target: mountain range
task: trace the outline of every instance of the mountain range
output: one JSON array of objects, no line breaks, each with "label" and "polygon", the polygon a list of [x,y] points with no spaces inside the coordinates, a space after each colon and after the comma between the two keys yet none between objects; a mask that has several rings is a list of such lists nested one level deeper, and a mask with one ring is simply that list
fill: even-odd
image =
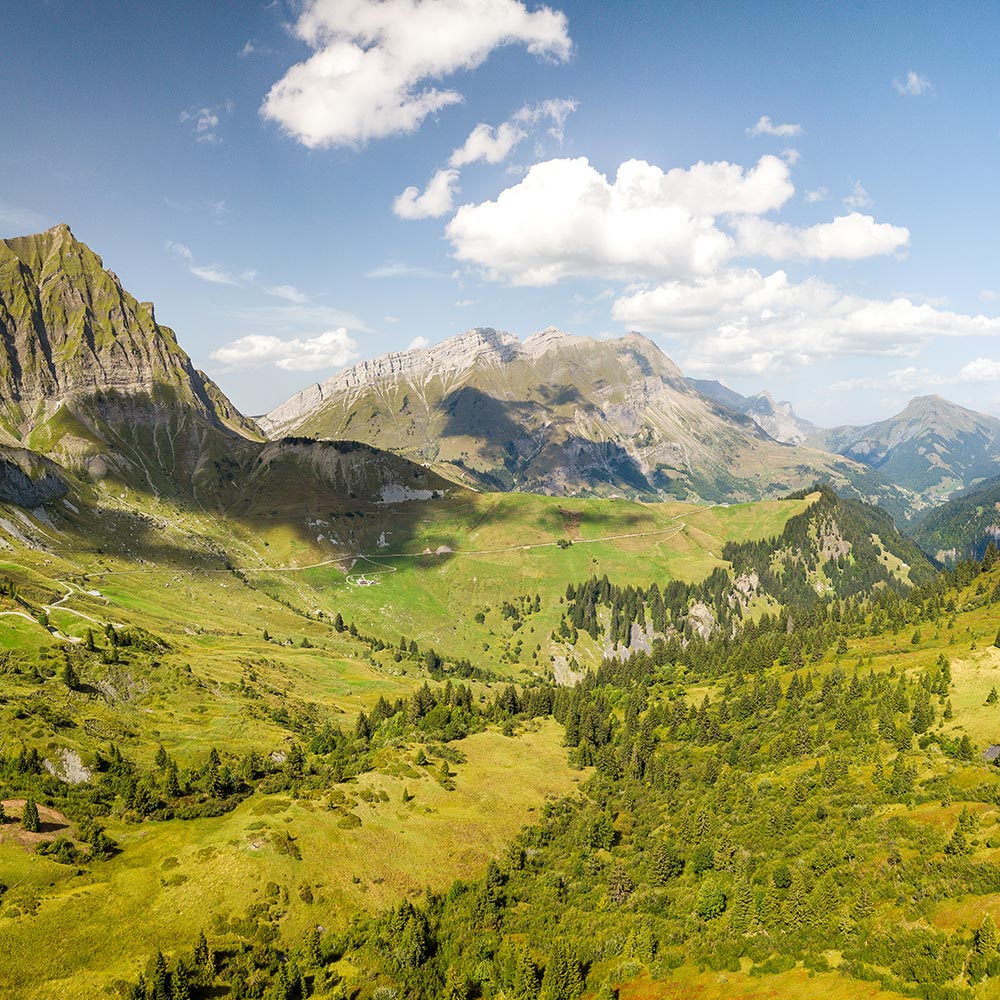
[{"label": "mountain range", "polygon": [[[29,507],[66,493],[70,479],[107,493],[131,487],[224,511],[257,512],[288,509],[287,477],[306,472],[330,508],[342,503],[345,469],[377,499],[385,486],[441,492],[452,482],[479,490],[732,502],[780,496],[820,481],[887,508],[902,524],[999,471],[1000,421],[933,396],[919,397],[893,418],[869,425],[818,429],[765,391],[746,398],[720,383],[689,379],[650,339],[636,334],[598,340],[549,328],[526,339],[490,328],[477,328],[433,346],[367,360],[304,390],[256,421],[241,414],[208,376],[196,370],[171,329],[158,323],[153,306],[130,295],[98,256],[61,225],[40,234],[0,241],[0,498]],[[328,442],[360,442],[370,448],[352,451]]]},{"label": "mountain range", "polygon": [[621,494],[649,499],[678,498],[724,502],[777,496],[821,479],[861,494],[891,501],[900,499],[893,488],[872,478],[863,464],[805,446],[789,446],[777,440],[755,421],[699,391],[650,339],[636,334],[605,340],[575,336],[550,328],[521,341],[513,334],[480,327],[429,348],[391,354],[359,364],[297,394],[258,421],[269,436],[289,434],[364,441],[432,466],[444,475],[482,489],[535,491],[562,494]]}]

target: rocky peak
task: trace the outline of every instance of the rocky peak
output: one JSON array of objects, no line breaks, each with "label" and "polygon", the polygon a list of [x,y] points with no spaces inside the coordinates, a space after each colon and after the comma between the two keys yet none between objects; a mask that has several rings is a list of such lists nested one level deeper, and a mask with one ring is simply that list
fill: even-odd
[{"label": "rocky peak", "polygon": [[141,394],[147,399],[172,400],[188,407],[210,422],[253,432],[253,427],[228,404],[220,410],[221,393],[195,370],[172,330],[157,323],[151,303],[139,303],[89,247],[76,239],[67,225],[61,224],[39,234],[0,240],[0,424],[16,439],[22,439],[66,403],[115,394],[124,399]]}]

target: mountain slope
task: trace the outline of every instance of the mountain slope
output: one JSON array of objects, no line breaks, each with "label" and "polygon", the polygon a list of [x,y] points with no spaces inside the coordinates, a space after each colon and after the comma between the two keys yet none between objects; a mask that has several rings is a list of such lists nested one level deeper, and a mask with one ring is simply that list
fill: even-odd
[{"label": "mountain slope", "polygon": [[912,532],[915,541],[940,562],[954,563],[964,558],[981,558],[990,542],[997,543],[1000,538],[1000,476],[995,476],[956,494],[941,506],[927,512],[917,523]]},{"label": "mountain slope", "polygon": [[721,406],[691,387],[678,369],[648,338],[633,334],[607,341],[572,336],[550,328],[522,342],[511,334],[480,327],[428,349],[390,354],[354,367],[298,394],[259,421],[272,437],[290,433],[337,439],[352,438],[381,446],[422,462],[435,463],[452,475],[492,489],[515,489],[564,494],[590,491],[732,500],[776,495],[822,476],[844,485],[864,473],[857,465],[810,449],[790,449],[775,442],[752,421]]},{"label": "mountain slope", "polygon": [[956,490],[1000,473],[1000,420],[965,408],[934,395],[914,398],[900,413],[886,420],[864,426],[846,426],[819,433],[812,439],[813,443],[868,465],[890,480],[920,495],[925,504],[939,503]]},{"label": "mountain slope", "polygon": [[154,490],[171,489],[169,480],[182,481],[195,474],[206,453],[226,441],[260,439],[259,429],[236,410],[206,375],[195,370],[172,330],[157,323],[151,303],[141,303],[123,289],[116,275],[104,267],[101,258],[74,237],[67,226],[60,225],[40,234],[0,241],[0,441],[40,451],[71,467],[101,477],[114,474],[127,480],[142,476]]},{"label": "mountain slope", "polygon": [[806,444],[819,431],[814,425],[796,415],[788,401],[777,402],[767,390],[745,397],[715,380],[688,379],[689,383],[700,392],[736,412],[749,416],[774,439],[786,444]]}]

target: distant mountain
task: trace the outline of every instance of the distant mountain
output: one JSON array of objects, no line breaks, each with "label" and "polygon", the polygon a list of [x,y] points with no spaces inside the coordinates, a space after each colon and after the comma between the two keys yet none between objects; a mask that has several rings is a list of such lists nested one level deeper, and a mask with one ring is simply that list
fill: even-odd
[{"label": "distant mountain", "polygon": [[688,379],[689,383],[700,392],[736,412],[750,417],[775,440],[788,444],[800,444],[807,443],[816,436],[819,429],[809,422],[797,416],[788,401],[776,402],[768,391],[762,391],[747,398],[715,380]]},{"label": "distant mountain", "polygon": [[694,388],[653,342],[637,334],[603,341],[547,329],[522,342],[513,334],[480,327],[424,350],[393,353],[358,365],[301,392],[258,421],[271,437],[289,434],[366,441],[437,468],[456,479],[491,489],[516,489],[559,494],[590,492],[730,500],[776,496],[823,477],[844,486],[864,478],[862,467],[812,449],[786,447],[771,439],[753,420],[719,404]]},{"label": "distant mountain", "polygon": [[815,435],[812,442],[876,469],[882,476],[917,495],[916,507],[938,505],[958,490],[1000,473],[1000,420],[962,407],[934,394],[915,398],[896,416],[870,425],[838,427]]}]

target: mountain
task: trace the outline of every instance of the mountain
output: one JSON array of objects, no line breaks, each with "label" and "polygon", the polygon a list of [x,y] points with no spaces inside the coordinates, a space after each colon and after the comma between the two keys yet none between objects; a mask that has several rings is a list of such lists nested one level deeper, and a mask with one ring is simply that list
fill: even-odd
[{"label": "mountain", "polygon": [[262,440],[258,427],[240,414],[207,376],[195,370],[172,330],[157,323],[152,304],[140,302],[123,289],[115,273],[105,268],[100,257],[74,237],[67,225],[60,225],[40,234],[0,241],[0,442],[44,453],[70,467],[98,477],[143,475],[154,490],[171,488],[168,481],[192,477],[212,445],[225,440]]},{"label": "mountain", "polygon": [[911,532],[914,539],[922,548],[940,562],[950,564],[966,558],[981,558],[990,542],[1000,543],[1000,476],[995,476],[955,494],[940,506],[930,510],[918,519]]},{"label": "mountain", "polygon": [[[9,536],[45,550],[81,535],[98,549],[184,563],[195,554],[226,563],[225,553],[239,551],[247,561],[261,562],[266,548],[274,558],[319,560],[376,544],[396,502],[438,496],[450,485],[432,472],[395,455],[352,442],[267,441],[254,422],[240,413],[209,378],[195,369],[173,331],[157,322],[152,304],[135,299],[95,253],[61,225],[40,234],[0,241],[0,506],[0,528]],[[188,519],[193,510],[206,518]]]},{"label": "mountain", "polygon": [[689,383],[700,392],[736,412],[749,416],[775,440],[788,444],[804,444],[814,437],[818,430],[814,425],[795,414],[790,403],[786,401],[778,402],[766,390],[749,397],[745,397],[715,380],[688,379]]},{"label": "mountain", "polygon": [[726,501],[778,495],[822,477],[844,486],[863,478],[863,467],[811,449],[786,447],[774,441],[751,419],[726,408],[693,388],[674,364],[649,339],[633,333],[610,341],[575,336],[550,328],[521,341],[514,334],[479,327],[427,349],[393,353],[360,364],[304,390],[258,421],[271,437],[289,434],[364,441],[438,468],[447,475],[488,489],[525,490],[562,494],[595,492],[647,497],[670,496]]},{"label": "mountain", "polygon": [[843,426],[819,433],[812,438],[813,443],[865,464],[878,471],[882,476],[917,495],[917,506],[930,506],[941,502],[957,490],[1000,473],[1000,420],[962,407],[936,395],[914,397],[900,413],[886,420],[864,426]]}]

